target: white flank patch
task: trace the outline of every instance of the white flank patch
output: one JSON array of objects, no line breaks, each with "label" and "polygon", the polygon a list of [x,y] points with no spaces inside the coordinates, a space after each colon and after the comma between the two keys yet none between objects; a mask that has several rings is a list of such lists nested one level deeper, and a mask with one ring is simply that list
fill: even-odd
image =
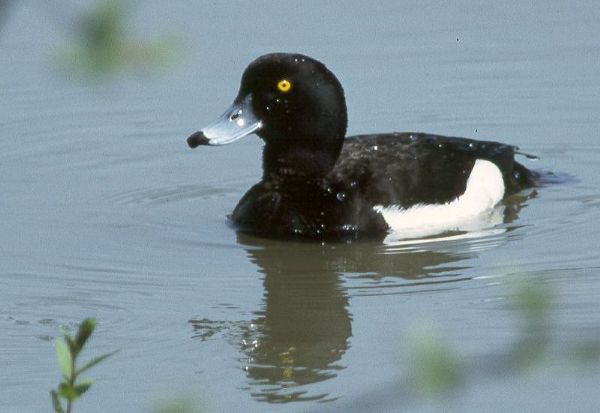
[{"label": "white flank patch", "polygon": [[453,201],[444,204],[416,205],[406,209],[394,206],[386,207],[379,205],[374,207],[375,211],[381,213],[393,232],[389,235],[396,239],[420,238],[448,231],[472,231],[491,227],[502,222],[503,214],[503,209],[495,208],[504,196],[505,188],[502,175],[498,167],[494,163],[484,160],[477,160],[468,179],[465,192]]}]

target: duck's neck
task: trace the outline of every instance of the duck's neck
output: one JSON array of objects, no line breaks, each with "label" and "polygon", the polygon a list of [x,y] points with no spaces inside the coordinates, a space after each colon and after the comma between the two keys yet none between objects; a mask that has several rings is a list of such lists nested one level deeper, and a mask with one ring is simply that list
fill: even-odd
[{"label": "duck's neck", "polygon": [[305,145],[296,147],[292,146],[267,144],[264,148],[263,153],[263,180],[282,183],[297,184],[302,183],[306,184],[319,182],[331,171],[339,155],[343,141],[344,140],[340,140],[340,144],[333,148],[321,147],[316,148],[306,147]]}]

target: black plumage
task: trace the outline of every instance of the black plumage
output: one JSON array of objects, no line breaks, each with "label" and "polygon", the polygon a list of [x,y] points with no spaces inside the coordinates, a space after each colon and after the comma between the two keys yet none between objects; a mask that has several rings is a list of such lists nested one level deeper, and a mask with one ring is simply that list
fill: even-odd
[{"label": "black plumage", "polygon": [[303,55],[278,53],[263,56],[251,63],[243,75],[239,93],[223,121],[227,124],[208,127],[187,139],[190,146],[227,143],[253,131],[265,141],[262,180],[244,195],[230,216],[232,222],[242,231],[271,238],[324,240],[383,239],[390,228],[375,206],[408,208],[418,204],[442,204],[452,201],[465,192],[467,180],[477,159],[493,162],[502,173],[506,195],[534,185],[536,174],[514,160],[517,147],[500,143],[419,133],[387,133],[345,137],[347,122],[346,104],[342,87],[337,79],[322,63]]}]

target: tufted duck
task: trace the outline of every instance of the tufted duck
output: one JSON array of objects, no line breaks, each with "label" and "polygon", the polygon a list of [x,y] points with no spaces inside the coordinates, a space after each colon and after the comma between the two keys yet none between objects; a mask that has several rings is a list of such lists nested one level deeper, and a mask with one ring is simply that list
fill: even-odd
[{"label": "tufted duck", "polygon": [[462,224],[474,218],[491,213],[504,196],[535,185],[537,175],[514,160],[518,147],[499,143],[419,133],[387,133],[346,137],[347,113],[344,92],[337,78],[321,62],[300,54],[275,53],[262,56],[251,63],[243,74],[239,92],[231,107],[213,124],[190,136],[187,141],[192,148],[202,145],[225,145],[255,132],[264,142],[262,180],[251,188],[238,203],[230,218],[239,230],[265,237],[285,239],[328,240],[383,239],[391,230],[412,237],[414,227],[433,228],[434,232],[460,229]]}]

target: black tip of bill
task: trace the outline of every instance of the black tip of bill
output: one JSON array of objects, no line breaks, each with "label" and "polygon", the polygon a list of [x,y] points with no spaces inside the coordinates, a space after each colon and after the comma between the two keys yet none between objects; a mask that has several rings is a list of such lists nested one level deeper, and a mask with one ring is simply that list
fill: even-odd
[{"label": "black tip of bill", "polygon": [[202,131],[198,131],[193,134],[189,137],[187,139],[187,144],[188,144],[190,148],[196,148],[197,146],[204,145],[209,145],[209,140],[204,134]]}]

